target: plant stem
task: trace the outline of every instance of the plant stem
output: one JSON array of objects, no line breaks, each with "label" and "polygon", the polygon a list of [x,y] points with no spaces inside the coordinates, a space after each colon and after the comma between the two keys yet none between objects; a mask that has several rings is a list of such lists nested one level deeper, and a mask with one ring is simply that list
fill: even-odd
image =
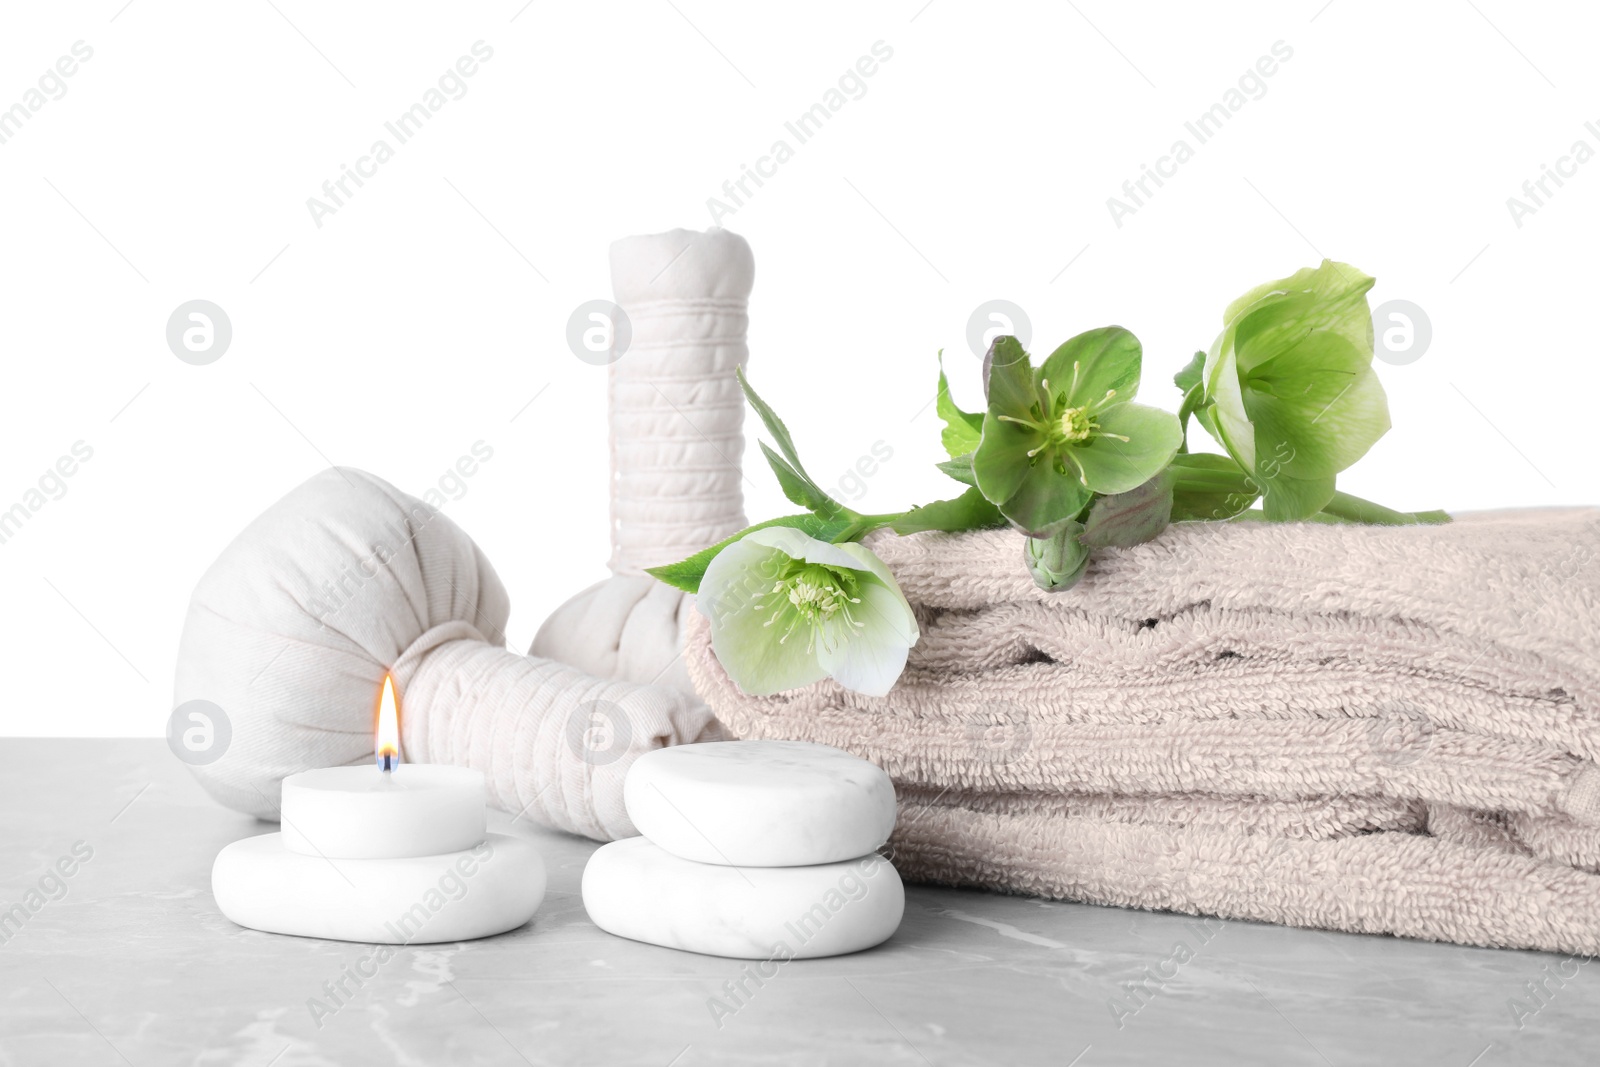
[{"label": "plant stem", "polygon": [[1366,524],[1389,525],[1440,524],[1451,521],[1449,515],[1443,511],[1401,512],[1341,491],[1337,491],[1321,513],[1340,521]]},{"label": "plant stem", "polygon": [[882,528],[889,526],[904,516],[900,513],[880,514],[863,514],[849,512],[849,525],[830,539],[830,543],[836,544],[857,541],[868,534]]}]

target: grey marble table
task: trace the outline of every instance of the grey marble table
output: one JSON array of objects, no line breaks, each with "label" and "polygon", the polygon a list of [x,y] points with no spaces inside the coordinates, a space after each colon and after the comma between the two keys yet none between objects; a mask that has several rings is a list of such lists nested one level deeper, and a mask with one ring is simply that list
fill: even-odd
[{"label": "grey marble table", "polygon": [[[699,1064],[1042,1064],[1082,1067],[1129,1063],[1396,1064],[1453,1067],[1600,1063],[1600,966],[1534,953],[1488,950],[1047,902],[967,891],[911,887],[901,930],[883,947],[851,957],[788,963],[729,1016],[714,1018],[709,1002],[741,975],[742,963],[665,950],[610,937],[586,920],[578,880],[593,843],[518,823],[510,829],[538,843],[550,868],[550,892],[533,923],[510,934],[471,943],[403,948],[332,1015],[315,1020],[307,1002],[369,950],[355,944],[268,935],[235,927],[218,912],[208,888],[212,859],[227,842],[274,828],[214,805],[160,741],[0,740],[0,909],[39,891],[44,903],[18,927],[0,925],[0,1064],[470,1065],[475,1064],[589,1064],[688,1067]],[[45,874],[76,847],[93,854],[58,883]]]}]

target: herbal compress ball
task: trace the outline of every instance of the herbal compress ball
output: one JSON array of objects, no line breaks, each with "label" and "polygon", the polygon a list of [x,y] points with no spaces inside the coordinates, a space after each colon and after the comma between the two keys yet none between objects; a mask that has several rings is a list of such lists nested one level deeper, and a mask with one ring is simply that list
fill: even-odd
[{"label": "herbal compress ball", "polygon": [[226,807],[276,820],[281,779],[294,772],[373,759],[373,710],[385,672],[392,672],[401,697],[402,743],[407,761],[463,764],[485,772],[493,803],[555,827],[604,840],[634,833],[622,800],[622,780],[634,757],[657,746],[720,738],[720,728],[697,699],[669,688],[599,679],[552,660],[520,655],[504,648],[509,596],[482,552],[456,524],[437,510],[363,471],[336,467],[313,476],[253,521],[204,574],[191,600],[178,657],[174,703],[205,700],[220,708],[232,732],[221,759],[192,768],[206,789]]}]

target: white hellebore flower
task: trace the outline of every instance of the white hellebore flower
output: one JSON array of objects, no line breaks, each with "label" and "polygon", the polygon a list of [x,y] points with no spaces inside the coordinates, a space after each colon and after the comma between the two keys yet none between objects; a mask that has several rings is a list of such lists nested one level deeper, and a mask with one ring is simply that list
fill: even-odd
[{"label": "white hellebore flower", "polygon": [[912,611],[889,569],[870,550],[856,543],[829,544],[790,527],[767,527],[751,532],[713,557],[701,581],[697,606],[710,621],[713,648],[724,669],[745,694],[761,696],[798,688],[831,676],[844,687],[873,697],[887,694],[904,669],[908,652],[920,636]]}]

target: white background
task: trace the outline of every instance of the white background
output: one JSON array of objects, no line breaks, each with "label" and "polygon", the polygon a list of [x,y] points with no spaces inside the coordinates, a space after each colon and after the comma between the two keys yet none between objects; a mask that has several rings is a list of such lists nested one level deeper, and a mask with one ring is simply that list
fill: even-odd
[{"label": "white background", "polygon": [[[189,589],[222,547],[260,510],[329,462],[364,467],[419,495],[481,438],[495,453],[446,510],[483,545],[513,594],[512,646],[524,648],[550,609],[606,572],[604,370],[576,360],[564,341],[570,311],[608,293],[607,243],[623,234],[710,225],[706,204],[881,39],[894,57],[724,225],[748,237],[756,256],[751,375],[789,421],[813,474],[830,485],[880,438],[894,450],[858,506],[881,512],[946,494],[930,398],[936,350],[948,350],[956,396],[974,406],[977,370],[963,339],[974,307],[1000,297],[1028,310],[1037,350],[1098,324],[1122,323],[1145,342],[1144,400],[1176,409],[1170,375],[1215,335],[1224,305],[1249,287],[1331,255],[1378,277],[1372,301],[1412,300],[1432,318],[1432,347],[1413,364],[1380,366],[1396,426],[1340,486],[1400,508],[1470,508],[1594,501],[1596,230],[1600,159],[1587,164],[1518,228],[1505,202],[1581,138],[1600,150],[1596,18],[1587,4],[1322,2],[1267,4],[809,4],[792,10],[688,0],[611,4],[332,5],[104,0],[0,7],[0,109],[15,103],[80,39],[95,54],[0,150],[0,352],[4,353],[0,510],[16,502],[79,439],[95,454],[0,552],[0,622],[6,681],[0,735],[160,735],[170,708],[172,666]],[[495,53],[430,123],[319,229],[305,206],[480,39]],[[1279,40],[1294,54],[1145,206],[1115,226],[1105,201],[1161,154]],[[195,297],[221,304],[233,323],[232,347],[211,366],[182,364],[165,345],[167,316]],[[792,510],[747,453],[747,510],[753,520]]]}]

